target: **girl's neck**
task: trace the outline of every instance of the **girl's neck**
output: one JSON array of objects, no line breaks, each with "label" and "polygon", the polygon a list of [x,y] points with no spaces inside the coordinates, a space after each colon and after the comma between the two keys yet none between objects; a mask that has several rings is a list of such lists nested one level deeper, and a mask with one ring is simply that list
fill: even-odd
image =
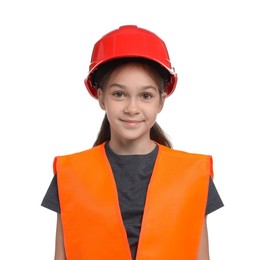
[{"label": "girl's neck", "polygon": [[151,152],[155,147],[156,145],[154,141],[150,140],[143,143],[138,141],[131,141],[129,140],[121,142],[119,141],[110,140],[109,143],[111,150],[115,153],[121,155],[128,155],[143,154],[147,154]]}]

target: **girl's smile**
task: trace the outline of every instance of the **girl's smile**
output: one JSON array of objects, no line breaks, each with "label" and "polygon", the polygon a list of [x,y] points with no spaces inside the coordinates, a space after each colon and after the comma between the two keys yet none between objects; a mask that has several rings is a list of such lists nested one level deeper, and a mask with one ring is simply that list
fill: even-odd
[{"label": "girl's smile", "polygon": [[125,126],[130,127],[132,128],[137,127],[142,123],[145,121],[141,120],[122,120],[121,118],[121,120],[124,124]]}]

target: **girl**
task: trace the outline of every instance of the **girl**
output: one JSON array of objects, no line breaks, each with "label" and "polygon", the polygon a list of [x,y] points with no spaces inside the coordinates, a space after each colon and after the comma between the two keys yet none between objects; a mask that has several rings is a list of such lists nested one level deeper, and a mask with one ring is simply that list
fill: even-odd
[{"label": "girl", "polygon": [[129,25],[121,27],[103,36],[94,46],[89,72],[85,84],[90,94],[97,99],[101,108],[106,112],[100,131],[92,149],[64,156],[57,156],[54,161],[54,177],[41,205],[58,212],[57,222],[55,260],[66,259],[70,260],[109,259],[121,260],[126,259],[148,260],[185,259],[209,259],[209,252],[206,216],[224,205],[213,183],[212,160],[210,156],[183,152],[172,149],[171,144],[156,121],[156,117],[163,107],[166,98],[174,91],[177,81],[177,75],[172,68],[165,43],[156,35],[144,29]]}]

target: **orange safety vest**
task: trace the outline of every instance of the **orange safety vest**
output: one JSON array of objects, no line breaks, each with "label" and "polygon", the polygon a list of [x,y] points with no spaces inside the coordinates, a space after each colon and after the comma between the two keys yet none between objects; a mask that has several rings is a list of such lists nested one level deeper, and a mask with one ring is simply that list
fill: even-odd
[{"label": "orange safety vest", "polygon": [[[147,193],[136,259],[141,260],[163,260],[170,259],[195,260],[197,255],[206,207],[209,182],[209,176],[213,177],[211,156],[194,154],[178,151],[159,145],[159,151],[149,185]],[[54,163],[54,171],[58,176],[58,186],[65,247],[67,260],[131,260],[131,253],[119,206],[118,195],[113,173],[105,152],[104,143],[91,149],[70,155],[56,157]]]}]

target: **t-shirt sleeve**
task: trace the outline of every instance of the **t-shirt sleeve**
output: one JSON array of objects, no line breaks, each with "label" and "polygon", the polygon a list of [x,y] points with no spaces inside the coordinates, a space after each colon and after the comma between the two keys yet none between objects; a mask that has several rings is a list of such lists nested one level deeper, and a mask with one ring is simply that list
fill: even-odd
[{"label": "t-shirt sleeve", "polygon": [[42,201],[41,206],[45,207],[58,213],[60,213],[60,206],[58,192],[57,179],[57,175],[55,174],[44,197]]},{"label": "t-shirt sleeve", "polygon": [[210,178],[209,185],[208,198],[206,208],[206,215],[207,215],[220,208],[224,206],[223,201],[222,201],[220,196],[211,177]]}]

